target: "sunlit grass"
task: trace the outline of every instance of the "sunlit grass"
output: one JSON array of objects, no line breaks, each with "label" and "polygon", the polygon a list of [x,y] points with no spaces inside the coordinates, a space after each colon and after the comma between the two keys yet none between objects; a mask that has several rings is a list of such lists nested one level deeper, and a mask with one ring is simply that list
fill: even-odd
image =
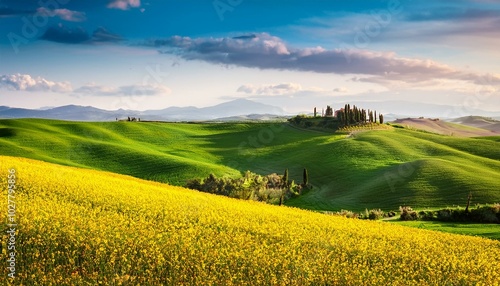
[{"label": "sunlit grass", "polygon": [[65,165],[104,170],[182,186],[189,179],[206,177],[210,174],[235,177],[247,170],[260,174],[281,173],[288,167],[291,179],[301,183],[303,168],[307,168],[314,190],[298,198],[287,202],[288,205],[317,210],[334,210],[347,209],[355,211],[376,208],[387,210],[397,210],[400,205],[410,205],[416,208],[443,207],[453,204],[464,204],[470,191],[474,196],[474,203],[491,203],[500,201],[500,142],[491,138],[458,138],[402,129],[359,132],[348,138],[344,135],[297,129],[286,124],[256,123],[201,124],[126,122],[79,122],[33,119],[17,120],[0,120],[0,128],[8,129],[0,139],[0,154],[31,158]]}]

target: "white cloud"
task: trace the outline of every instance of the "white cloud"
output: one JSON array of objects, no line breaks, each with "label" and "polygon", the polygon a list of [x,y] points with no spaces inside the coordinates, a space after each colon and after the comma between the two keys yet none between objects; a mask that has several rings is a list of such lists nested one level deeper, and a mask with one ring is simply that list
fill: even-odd
[{"label": "white cloud", "polygon": [[141,1],[139,0],[113,0],[106,6],[109,8],[117,9],[122,10],[127,10],[131,8],[137,8],[141,6]]},{"label": "white cloud", "polygon": [[116,87],[112,87],[93,84],[95,83],[91,83],[80,87],[73,92],[84,95],[107,96],[144,96],[165,95],[170,94],[171,90],[167,87],[160,85],[131,85]]},{"label": "white cloud", "polygon": [[281,83],[279,84],[275,84],[255,86],[256,85],[247,84],[240,86],[237,90],[237,92],[241,92],[249,94],[268,95],[280,95],[284,94],[293,93],[302,90],[301,85],[296,83]]},{"label": "white cloud", "polygon": [[8,75],[0,75],[0,88],[20,91],[41,92],[39,91],[52,92],[66,93],[72,91],[72,85],[68,82],[58,82],[50,81],[41,77],[37,77],[35,78],[30,75],[26,74],[19,74]]},{"label": "white cloud", "polygon": [[83,95],[106,96],[143,96],[166,95],[171,93],[171,91],[168,87],[161,85],[143,85],[139,84],[133,85],[127,85],[116,87],[105,86],[92,83],[86,84],[74,90],[70,82],[58,82],[50,81],[41,77],[33,77],[27,74],[14,74],[12,75],[0,75],[0,88],[15,91],[44,92],[72,93]]},{"label": "white cloud", "polygon": [[37,14],[43,15],[51,17],[55,17],[56,16],[64,20],[72,22],[81,22],[86,20],[86,18],[85,13],[76,11],[72,11],[67,9],[58,9],[50,10],[44,7],[39,7],[37,10]]}]

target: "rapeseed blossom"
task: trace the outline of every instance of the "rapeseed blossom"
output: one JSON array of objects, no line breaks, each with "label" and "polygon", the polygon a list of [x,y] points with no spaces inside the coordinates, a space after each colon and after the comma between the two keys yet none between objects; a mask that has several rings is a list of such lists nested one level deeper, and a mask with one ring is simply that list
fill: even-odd
[{"label": "rapeseed blossom", "polygon": [[[500,242],[482,238],[441,233],[378,222],[354,220],[297,209],[231,199],[111,173],[56,165],[28,159],[1,156],[0,161],[0,185],[7,186],[7,171],[12,168],[16,169],[17,253],[18,269],[14,280],[8,280],[6,267],[0,267],[0,284],[27,285],[312,285],[500,285]],[[6,211],[0,211],[0,217],[5,229]],[[7,210],[6,200],[1,200],[1,210]],[[6,242],[6,233],[2,232],[2,243]],[[2,257],[6,257],[6,250],[2,247]]]}]

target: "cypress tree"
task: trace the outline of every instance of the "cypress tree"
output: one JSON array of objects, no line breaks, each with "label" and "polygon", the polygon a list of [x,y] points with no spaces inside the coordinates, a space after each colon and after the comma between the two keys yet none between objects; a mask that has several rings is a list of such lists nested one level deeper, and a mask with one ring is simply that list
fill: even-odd
[{"label": "cypress tree", "polygon": [[379,114],[379,118],[380,124],[383,124],[384,120],[383,115],[381,114]]},{"label": "cypress tree", "polygon": [[285,169],[285,170],[283,178],[283,186],[286,188],[288,185],[288,169]]},{"label": "cypress tree", "polygon": [[351,108],[350,104],[348,104],[348,125],[351,125],[353,122],[353,110]]},{"label": "cypress tree", "polygon": [[308,172],[306,168],[304,168],[303,173],[303,183],[304,187],[308,185]]},{"label": "cypress tree", "polygon": [[465,212],[467,213],[469,212],[469,208],[472,197],[472,192],[469,192],[468,199],[467,197],[467,202]]},{"label": "cypress tree", "polygon": [[282,205],[284,201],[284,197],[285,193],[288,189],[288,169],[285,169],[285,172],[283,178],[283,184],[282,188],[281,193],[279,204],[280,207]]},{"label": "cypress tree", "polygon": [[374,123],[377,123],[377,112],[375,111],[374,119]]},{"label": "cypress tree", "polygon": [[357,123],[358,121],[358,109],[355,105],[354,107],[354,123]]}]

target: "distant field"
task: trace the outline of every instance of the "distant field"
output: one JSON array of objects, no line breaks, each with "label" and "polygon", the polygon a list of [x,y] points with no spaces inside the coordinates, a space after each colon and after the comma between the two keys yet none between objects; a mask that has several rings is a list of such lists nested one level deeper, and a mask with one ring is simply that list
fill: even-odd
[{"label": "distant field", "polygon": [[492,239],[500,240],[500,226],[497,224],[488,224],[466,223],[451,223],[447,222],[425,221],[406,221],[392,220],[389,222],[399,225],[431,230],[439,231],[458,234],[469,235],[484,237]]},{"label": "distant field", "polygon": [[421,130],[438,134],[461,137],[468,137],[491,136],[496,136],[500,135],[500,129],[488,128],[494,125],[464,125],[445,121],[441,120],[435,120],[424,118],[417,119],[415,118],[407,118],[405,119],[399,119],[394,121],[393,124],[396,124],[417,130]]},{"label": "distant field", "polygon": [[0,154],[31,158],[59,164],[109,171],[176,185],[183,185],[188,179],[205,177],[209,174],[236,176],[247,170],[260,174],[281,173],[288,167],[291,179],[301,182],[303,168],[307,168],[314,190],[296,199],[288,201],[287,205],[316,210],[334,210],[347,209],[355,211],[373,208],[381,208],[385,210],[397,210],[400,205],[410,205],[415,208],[442,207],[465,204],[469,192],[473,193],[473,203],[500,203],[500,142],[497,138],[458,138],[397,128],[379,131],[356,132],[350,136],[297,129],[286,124],[256,123],[198,124],[127,122],[107,122],[89,123],[48,120],[23,119],[19,120],[0,120]]},{"label": "distant field", "polygon": [[[15,247],[15,285],[467,285],[498,285],[500,281],[500,265],[497,260],[500,255],[500,242],[482,238],[450,234],[406,227],[389,223],[349,219],[292,208],[267,205],[262,203],[236,200],[112,173],[57,165],[28,159],[0,156],[0,185],[7,186],[9,170],[14,169],[15,178],[9,184],[15,184]],[[0,285],[8,285],[8,267],[0,267]],[[2,229],[7,229],[7,211],[1,211]],[[1,239],[5,243],[12,236],[3,230]],[[6,257],[8,249],[2,248],[3,263],[7,266]],[[7,210],[7,199],[0,201],[1,209]],[[7,190],[4,186],[2,193],[7,198]]]}]

